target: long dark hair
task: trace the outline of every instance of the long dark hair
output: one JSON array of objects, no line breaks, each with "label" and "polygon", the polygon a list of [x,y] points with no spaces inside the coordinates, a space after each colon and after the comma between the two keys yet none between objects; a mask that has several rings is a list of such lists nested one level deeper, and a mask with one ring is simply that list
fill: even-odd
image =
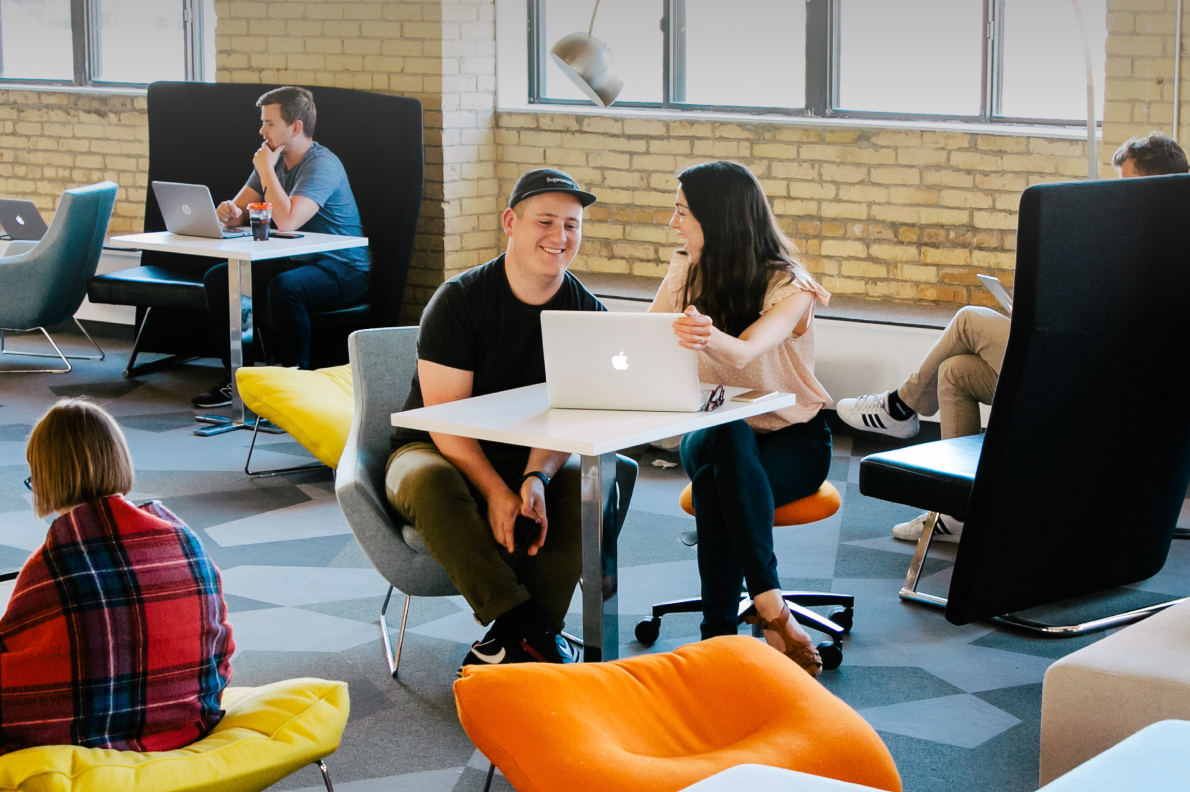
[{"label": "long dark hair", "polygon": [[675,306],[675,311],[692,304],[702,313],[711,317],[717,328],[736,337],[758,318],[773,272],[786,272],[791,279],[798,264],[793,254],[793,245],[778,226],[759,181],[746,167],[732,161],[716,161],[690,167],[680,173],[678,179],[691,213],[701,226],[704,242],[698,262],[690,265],[683,293],[683,306]]}]

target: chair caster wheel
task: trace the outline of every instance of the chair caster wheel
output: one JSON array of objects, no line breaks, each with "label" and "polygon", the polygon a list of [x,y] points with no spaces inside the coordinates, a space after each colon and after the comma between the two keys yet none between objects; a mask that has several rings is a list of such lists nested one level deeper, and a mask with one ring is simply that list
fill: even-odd
[{"label": "chair caster wheel", "polygon": [[827,642],[823,642],[817,647],[823,663],[824,670],[834,670],[840,667],[843,659],[843,655],[841,647],[837,644]]},{"label": "chair caster wheel", "polygon": [[853,608],[838,608],[829,613],[827,618],[834,623],[843,628],[845,633],[849,633],[853,625]]},{"label": "chair caster wheel", "polygon": [[688,547],[695,547],[698,543],[698,536],[697,531],[688,531],[686,532],[682,532],[679,537],[682,544]]},{"label": "chair caster wheel", "polygon": [[660,628],[660,618],[652,618],[639,621],[635,628],[635,636],[640,643],[647,645],[651,645],[659,638]]}]

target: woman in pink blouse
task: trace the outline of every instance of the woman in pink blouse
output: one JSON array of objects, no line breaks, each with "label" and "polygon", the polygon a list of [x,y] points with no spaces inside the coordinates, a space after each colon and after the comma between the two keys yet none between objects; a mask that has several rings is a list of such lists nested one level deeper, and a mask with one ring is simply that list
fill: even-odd
[{"label": "woman in pink blouse", "polygon": [[687,434],[681,444],[681,461],[693,484],[703,605],[702,638],[736,633],[740,586],[745,581],[758,615],[748,620],[762,626],[766,641],[816,677],[823,665],[810,637],[797,623],[782,599],[773,542],[774,507],[815,493],[826,478],[831,460],[831,434],[820,412],[831,399],[814,375],[814,304],[826,305],[830,296],[795,260],[792,243],[780,232],[758,179],[741,164],[721,161],[691,167],[679,174],[676,209],[670,223],[686,246],[675,253],[650,311],[684,313],[672,326],[681,346],[699,351],[700,377],[703,383],[796,393],[797,406]]}]

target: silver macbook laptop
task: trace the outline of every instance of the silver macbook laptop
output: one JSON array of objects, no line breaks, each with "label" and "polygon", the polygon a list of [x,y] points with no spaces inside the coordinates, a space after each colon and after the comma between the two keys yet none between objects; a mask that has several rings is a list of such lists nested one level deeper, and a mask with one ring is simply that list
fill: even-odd
[{"label": "silver macbook laptop", "polygon": [[249,228],[225,230],[219,221],[208,187],[201,185],[154,181],[152,187],[168,231],[175,234],[220,239],[238,238],[250,235]]},{"label": "silver macbook laptop", "polygon": [[0,225],[11,240],[40,240],[47,230],[47,226],[36,207],[31,201],[18,199],[0,199]]},{"label": "silver macbook laptop", "polygon": [[705,402],[699,385],[697,352],[680,347],[671,325],[680,314],[567,311],[544,311],[541,315],[544,355],[549,403],[552,408],[694,412],[700,410]]}]

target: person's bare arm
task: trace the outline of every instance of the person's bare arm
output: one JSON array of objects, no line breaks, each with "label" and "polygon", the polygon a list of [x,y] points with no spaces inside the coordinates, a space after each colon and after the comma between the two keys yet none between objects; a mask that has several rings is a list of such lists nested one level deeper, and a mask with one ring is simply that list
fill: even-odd
[{"label": "person's bare arm", "polygon": [[247,206],[251,203],[260,202],[263,198],[257,191],[245,185],[232,200],[223,201],[216,209],[217,216],[224,227],[229,228],[243,225],[248,222]]},{"label": "person's bare arm", "polygon": [[297,231],[319,211],[320,207],[316,202],[303,196],[290,197],[283,188],[275,172],[275,164],[284,151],[284,145],[275,150],[269,148],[265,141],[253,157],[253,164],[264,188],[264,200],[272,204],[272,218],[279,231]]},{"label": "person's bare arm", "polygon": [[[534,520],[540,525],[540,530],[529,546],[528,555],[535,555],[544,544],[548,528],[545,499],[545,486],[539,478],[534,476],[526,479],[521,485],[520,496],[522,502],[521,515]],[[571,455],[564,452],[556,452],[535,448],[530,451],[530,456],[525,468],[525,473],[539,471],[552,479],[560,468],[566,463]]]},{"label": "person's bare arm", "polygon": [[647,312],[664,313],[673,313],[674,310],[669,292],[668,281],[668,275],[666,275],[662,282],[658,291]]},{"label": "person's bare arm", "polygon": [[742,368],[792,335],[801,335],[808,327],[816,294],[808,291],[797,291],[776,304],[743,331],[738,339],[714,327],[710,317],[702,314],[693,306],[687,307],[684,315],[675,321],[673,326],[681,346],[704,352],[715,361],[736,368]]}]

